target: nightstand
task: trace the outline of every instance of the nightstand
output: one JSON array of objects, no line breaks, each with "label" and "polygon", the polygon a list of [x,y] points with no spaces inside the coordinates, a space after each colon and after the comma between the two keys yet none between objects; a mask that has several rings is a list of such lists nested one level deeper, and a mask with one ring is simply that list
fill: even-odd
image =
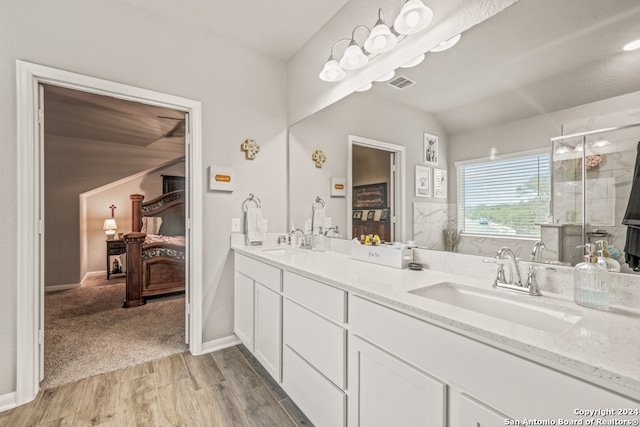
[{"label": "nightstand", "polygon": [[113,265],[111,261],[111,257],[126,253],[126,243],[122,240],[106,240],[107,250],[106,262],[107,266],[107,279],[110,279],[111,274],[123,274],[122,267],[120,263]]}]

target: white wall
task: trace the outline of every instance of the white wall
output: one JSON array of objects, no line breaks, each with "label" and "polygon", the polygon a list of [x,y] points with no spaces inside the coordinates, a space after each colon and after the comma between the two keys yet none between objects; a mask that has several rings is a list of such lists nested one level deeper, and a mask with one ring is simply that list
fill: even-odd
[{"label": "white wall", "polygon": [[[291,127],[290,132],[290,170],[291,218],[297,228],[304,227],[304,219],[311,216],[311,203],[317,194],[327,202],[327,216],[331,216],[334,225],[338,225],[341,230],[347,230],[347,202],[345,197],[330,197],[330,177],[347,177],[348,134],[400,145],[406,147],[406,204],[407,234],[409,240],[413,234],[412,219],[412,205],[414,201],[423,201],[434,199],[415,198],[414,175],[415,164],[422,164],[423,132],[439,135],[440,152],[439,167],[445,167],[447,163],[447,138],[437,121],[429,113],[390,102],[381,102],[379,98],[367,92],[353,94]],[[328,159],[322,168],[316,168],[311,159],[311,153],[317,149],[323,149]]]},{"label": "white wall", "polygon": [[[3,226],[0,230],[0,289],[4,302],[0,315],[0,396],[16,391],[16,287],[30,285],[16,282],[16,179],[16,60],[23,60],[201,101],[203,121],[203,164],[195,166],[205,168],[211,164],[234,167],[239,180],[234,193],[204,192],[203,197],[203,283],[194,285],[203,287],[203,342],[230,335],[233,329],[232,262],[229,247],[231,217],[240,217],[242,202],[251,191],[262,199],[264,215],[269,221],[269,231],[284,230],[286,172],[286,68],[284,63],[203,33],[173,29],[171,23],[120,2],[88,2],[80,0],[34,0],[26,2],[3,2],[0,17],[0,102],[0,144],[3,154],[0,159],[4,179],[0,181],[0,192],[4,199],[0,207]],[[239,145],[247,138],[256,139],[262,148],[256,160],[246,161]]]}]

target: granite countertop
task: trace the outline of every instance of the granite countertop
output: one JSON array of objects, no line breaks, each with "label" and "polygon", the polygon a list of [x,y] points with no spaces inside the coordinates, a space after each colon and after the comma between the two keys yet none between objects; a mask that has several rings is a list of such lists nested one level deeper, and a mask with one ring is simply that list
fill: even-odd
[{"label": "granite countertop", "polygon": [[602,386],[640,401],[640,312],[614,306],[606,310],[589,309],[573,304],[572,297],[543,291],[543,297],[534,297],[496,290],[509,299],[513,299],[529,304],[563,308],[566,312],[583,315],[581,319],[565,331],[552,333],[475,312],[413,294],[408,291],[445,282],[450,282],[492,292],[490,280],[429,270],[416,271],[382,266],[356,260],[347,255],[336,252],[300,252],[289,254],[282,251],[270,251],[268,247],[233,246],[235,251],[292,272],[298,273],[392,307],[413,316],[531,360]]}]

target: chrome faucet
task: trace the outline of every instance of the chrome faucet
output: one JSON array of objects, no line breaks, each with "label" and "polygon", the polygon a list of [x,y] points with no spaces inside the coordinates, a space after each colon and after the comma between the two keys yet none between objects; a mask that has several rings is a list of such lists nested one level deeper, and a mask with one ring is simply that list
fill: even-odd
[{"label": "chrome faucet", "polygon": [[542,251],[546,249],[546,247],[543,242],[539,240],[534,243],[530,259],[533,262],[541,262],[540,258],[542,253]]},{"label": "chrome faucet", "polygon": [[505,283],[505,284],[518,286],[522,287],[522,282],[520,273],[519,269],[518,260],[513,252],[510,248],[506,247],[501,247],[498,251],[496,255],[496,259],[501,260],[505,260],[505,255],[509,260],[509,279]]},{"label": "chrome faucet", "polygon": [[306,234],[301,229],[297,228],[290,232],[291,239],[292,245],[294,241],[294,236],[298,233],[300,233],[302,237],[302,241],[297,246],[301,249],[311,249],[311,245],[310,240]]}]

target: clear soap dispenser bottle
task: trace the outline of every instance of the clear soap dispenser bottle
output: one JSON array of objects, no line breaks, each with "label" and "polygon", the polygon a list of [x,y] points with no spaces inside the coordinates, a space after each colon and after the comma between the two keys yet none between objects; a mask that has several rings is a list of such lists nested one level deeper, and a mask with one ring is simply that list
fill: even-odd
[{"label": "clear soap dispenser bottle", "polygon": [[607,247],[607,242],[601,240],[596,242],[596,249],[598,257],[598,261],[605,263],[606,267],[609,272],[620,272],[620,263],[616,260],[610,257],[610,256],[606,249]]},{"label": "clear soap dispenser bottle", "polygon": [[594,245],[590,244],[585,244],[584,261],[576,265],[574,273],[574,301],[579,305],[591,308],[604,309],[608,307],[609,300],[608,289],[608,272],[604,263],[598,263],[597,259],[594,253]]}]

